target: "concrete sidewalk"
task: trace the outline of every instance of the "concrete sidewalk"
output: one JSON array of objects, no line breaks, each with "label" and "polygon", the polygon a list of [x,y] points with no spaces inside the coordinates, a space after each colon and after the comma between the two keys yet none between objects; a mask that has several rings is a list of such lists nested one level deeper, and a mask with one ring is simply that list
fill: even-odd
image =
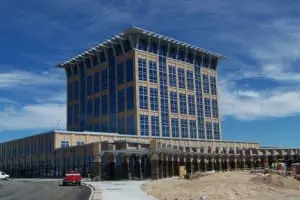
[{"label": "concrete sidewalk", "polygon": [[95,189],[94,194],[94,198],[93,196],[92,200],[110,200],[114,199],[131,200],[156,200],[153,196],[149,196],[142,190],[140,186],[145,182],[143,181],[104,181],[102,182],[84,182],[87,184],[91,186]]}]

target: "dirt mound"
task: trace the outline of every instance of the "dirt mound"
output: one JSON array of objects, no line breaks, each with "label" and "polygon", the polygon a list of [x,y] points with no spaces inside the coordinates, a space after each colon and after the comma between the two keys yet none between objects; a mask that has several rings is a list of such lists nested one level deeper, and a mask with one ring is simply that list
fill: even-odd
[{"label": "dirt mound", "polygon": [[254,177],[249,181],[256,183],[260,183],[265,184],[272,187],[277,187],[287,189],[291,189],[300,190],[300,182],[294,179],[295,178],[288,177],[284,177],[276,175],[272,175],[268,176],[260,176]]}]

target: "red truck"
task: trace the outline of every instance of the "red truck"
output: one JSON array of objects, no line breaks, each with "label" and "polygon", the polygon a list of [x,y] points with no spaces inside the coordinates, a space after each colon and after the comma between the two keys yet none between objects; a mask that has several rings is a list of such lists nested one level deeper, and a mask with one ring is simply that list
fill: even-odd
[{"label": "red truck", "polygon": [[71,171],[67,172],[63,178],[63,183],[61,184],[65,185],[63,186],[71,184],[74,185],[81,185],[81,183],[82,177],[80,173],[75,171]]}]

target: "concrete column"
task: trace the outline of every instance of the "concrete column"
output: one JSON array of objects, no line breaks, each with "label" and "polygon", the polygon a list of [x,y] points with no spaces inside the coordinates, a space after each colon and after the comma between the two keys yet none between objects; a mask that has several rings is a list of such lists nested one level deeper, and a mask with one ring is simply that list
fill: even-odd
[{"label": "concrete column", "polygon": [[127,156],[126,160],[128,175],[128,179],[131,180],[132,179],[131,174],[130,163],[130,159],[129,158],[131,157]]},{"label": "concrete column", "polygon": [[119,175],[119,172],[117,168],[116,160],[116,156],[117,155],[113,154],[113,161],[114,169],[114,173],[113,173],[114,175],[113,179],[116,179],[116,175]]},{"label": "concrete column", "polygon": [[175,168],[174,163],[174,158],[173,155],[171,160],[172,164],[171,162],[172,170],[172,175],[174,178],[175,174],[175,171],[174,166]]},{"label": "concrete column", "polygon": [[213,157],[211,160],[211,165],[213,171],[215,168],[215,159]]},{"label": "concrete column", "polygon": [[169,160],[167,155],[166,158],[166,162],[165,163],[166,167],[165,165],[166,169],[166,176],[168,179],[169,175]]},{"label": "concrete column", "polygon": [[252,157],[250,160],[250,168],[253,169],[254,167],[254,159]]},{"label": "concrete column", "polygon": [[178,174],[179,174],[179,170],[180,162],[180,157],[177,157],[177,165],[176,163],[177,168],[176,169]]},{"label": "concrete column", "polygon": [[142,166],[142,160],[140,154],[138,159],[139,161],[139,169],[140,175],[140,179],[143,179],[143,175]]},{"label": "concrete column", "polygon": [[261,168],[262,167],[261,160],[259,157],[257,161],[258,163],[258,168]]},{"label": "concrete column", "polygon": [[190,158],[190,162],[191,174],[194,173],[194,169],[193,158]]},{"label": "concrete column", "polygon": [[236,171],[238,167],[237,164],[237,158],[234,158],[234,165]]},{"label": "concrete column", "polygon": [[163,178],[164,178],[164,163],[165,165],[164,161],[164,157],[162,156],[159,157],[161,165],[160,166],[160,177]]},{"label": "concrete column", "polygon": [[200,164],[201,161],[198,157],[197,159],[197,171],[200,172],[201,171],[200,167],[201,169],[201,162]]},{"label": "concrete column", "polygon": [[159,179],[159,171],[158,160],[159,158],[157,154],[153,154],[151,157],[151,161],[150,159],[151,165],[151,178],[154,179]]},{"label": "concrete column", "polygon": [[226,158],[225,162],[226,160],[226,171],[230,171],[230,167],[229,158]]},{"label": "concrete column", "polygon": [[204,161],[204,171],[207,171],[208,159],[205,158]]}]

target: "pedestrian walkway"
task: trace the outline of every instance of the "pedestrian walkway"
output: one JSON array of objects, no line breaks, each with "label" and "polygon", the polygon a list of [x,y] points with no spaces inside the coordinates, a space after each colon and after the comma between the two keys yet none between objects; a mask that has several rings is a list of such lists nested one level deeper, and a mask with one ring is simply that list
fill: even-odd
[{"label": "pedestrian walkway", "polygon": [[101,182],[85,182],[93,187],[94,187],[95,191],[93,200],[110,200],[114,199],[131,200],[156,200],[155,198],[146,194],[141,188],[141,185],[145,182],[143,181],[105,181]]}]

